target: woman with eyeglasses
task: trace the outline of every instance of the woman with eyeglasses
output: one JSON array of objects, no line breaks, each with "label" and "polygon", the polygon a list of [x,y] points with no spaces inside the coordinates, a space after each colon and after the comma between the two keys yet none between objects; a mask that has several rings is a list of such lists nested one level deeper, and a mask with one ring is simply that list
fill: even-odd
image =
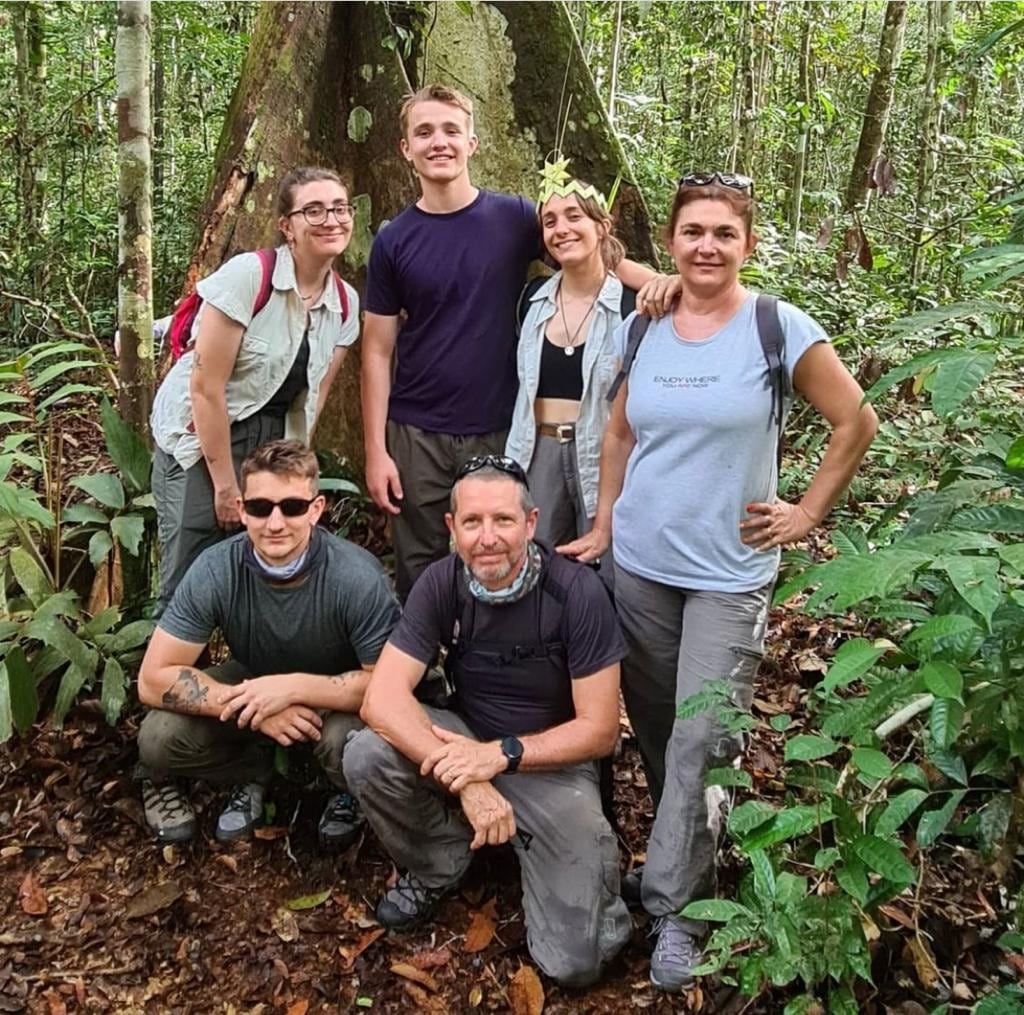
[{"label": "woman with eyeglasses", "polygon": [[238,255],[196,286],[202,302],[192,327],[191,341],[158,390],[150,420],[156,446],[153,471],[160,551],[160,581],[157,610],[162,613],[189,565],[201,551],[239,526],[237,472],[244,457],[257,446],[286,436],[308,443],[319,413],[350,345],[358,338],[358,295],[331,270],[334,260],[346,249],[353,230],[353,211],[346,186],[333,170],[305,167],[290,171],[280,184],[277,203],[282,242],[276,249]]},{"label": "woman with eyeglasses", "polygon": [[[699,691],[719,692],[742,709],[749,709],[781,547],[800,540],[824,519],[852,478],[877,429],[876,416],[816,321],[792,305],[754,294],[740,283],[739,271],[755,247],[753,186],[747,177],[715,173],[684,176],[675,195],[665,239],[682,279],[682,292],[671,314],[650,324],[637,344],[629,340],[632,318],[617,333],[626,381],[616,395],[602,447],[599,502],[592,532],[563,549],[585,560],[601,555],[613,535],[616,604],[630,650],[622,669],[624,701],[640,746],[656,811],[644,865],[623,886],[652,915],[657,936],[650,976],[655,986],[675,992],[688,984],[700,960],[704,924],[678,915],[690,902],[714,895],[716,838],[722,790],[704,787],[708,770],[728,768],[738,759],[741,746],[721,723],[721,704],[676,719],[676,706]],[[803,495],[791,503],[777,498],[778,444],[795,389],[832,427],[827,449]]]}]

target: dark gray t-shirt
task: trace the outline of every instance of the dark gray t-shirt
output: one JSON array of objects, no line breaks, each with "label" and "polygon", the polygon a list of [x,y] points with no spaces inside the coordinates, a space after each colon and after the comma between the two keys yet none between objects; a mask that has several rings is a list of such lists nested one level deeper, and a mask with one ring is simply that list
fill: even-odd
[{"label": "dark gray t-shirt", "polygon": [[193,643],[207,643],[216,628],[221,631],[233,658],[244,665],[254,676],[291,672],[333,675],[374,663],[398,619],[400,610],[383,569],[370,553],[317,528],[310,546],[311,562],[304,582],[289,587],[273,584],[246,560],[249,537],[243,532],[204,551],[190,567],[158,625],[174,637]]}]

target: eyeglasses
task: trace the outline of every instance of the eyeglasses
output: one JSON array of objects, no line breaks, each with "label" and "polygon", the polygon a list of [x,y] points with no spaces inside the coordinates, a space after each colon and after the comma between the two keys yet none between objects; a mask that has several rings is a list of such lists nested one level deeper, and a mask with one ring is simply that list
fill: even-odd
[{"label": "eyeglasses", "polygon": [[455,477],[455,483],[475,472],[488,467],[493,468],[508,475],[525,487],[529,489],[526,473],[516,460],[506,456],[489,454],[480,456],[475,456],[466,461],[457,471]]},{"label": "eyeglasses", "polygon": [[355,210],[353,205],[345,202],[338,202],[330,206],[317,203],[310,204],[288,213],[287,218],[301,213],[307,223],[314,226],[322,225],[328,221],[329,216],[332,212],[338,222],[353,219]]},{"label": "eyeglasses", "polygon": [[741,174],[716,172],[697,172],[684,175],[678,182],[678,187],[690,186],[697,187],[711,185],[717,183],[723,186],[748,193],[752,198],[754,194],[754,182],[752,178]]},{"label": "eyeglasses", "polygon": [[279,501],[275,501],[265,498],[244,499],[242,503],[246,513],[257,518],[266,518],[271,515],[275,507],[279,508],[283,516],[292,518],[301,516],[307,512],[316,498],[309,499],[294,497],[290,497]]}]

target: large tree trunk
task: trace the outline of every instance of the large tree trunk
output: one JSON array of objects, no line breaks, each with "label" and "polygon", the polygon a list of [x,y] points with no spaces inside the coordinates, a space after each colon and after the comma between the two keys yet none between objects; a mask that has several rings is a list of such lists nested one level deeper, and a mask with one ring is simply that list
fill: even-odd
[{"label": "large tree trunk", "polygon": [[147,439],[155,373],[152,325],[152,232],[150,122],[150,0],[119,0],[117,7],[116,70],[118,129],[118,207],[119,229],[118,316],[121,344],[119,363],[121,416]]},{"label": "large tree trunk", "polygon": [[[477,107],[476,127],[482,143],[471,167],[477,184],[533,196],[538,189],[538,171],[546,154],[557,146],[564,122],[563,148],[573,172],[608,192],[620,174],[623,178],[615,209],[617,231],[635,257],[654,260],[646,208],[634,184],[626,156],[608,121],[563,3],[435,4],[429,34],[414,32],[412,52],[403,55],[385,4],[287,3],[261,5],[249,52],[227,116],[216,159],[216,173],[187,282],[189,286],[236,251],[273,243],[276,232],[274,200],[280,178],[291,167],[312,162],[337,168],[350,183],[357,212],[354,236],[344,256],[343,275],[361,291],[373,232],[418,196],[415,179],[399,151],[398,111],[403,97],[416,84],[438,78],[471,95]],[[334,388],[316,435],[318,444],[336,449],[358,467],[362,465],[357,351],[352,352]],[[564,78],[567,113],[559,120],[559,102]]]},{"label": "large tree trunk", "polygon": [[898,68],[908,7],[906,0],[888,0],[880,40],[878,61],[865,108],[859,142],[848,183],[845,205],[848,210],[857,207],[864,199],[867,192],[871,167],[880,153],[892,105],[895,85],[895,73]]}]

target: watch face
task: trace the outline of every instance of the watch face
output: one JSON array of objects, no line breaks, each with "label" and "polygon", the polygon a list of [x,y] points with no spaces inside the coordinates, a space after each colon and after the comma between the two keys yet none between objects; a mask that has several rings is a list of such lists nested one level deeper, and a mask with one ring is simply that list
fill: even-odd
[{"label": "watch face", "polygon": [[508,736],[503,739],[501,743],[502,752],[511,759],[518,760],[523,755],[523,745],[515,736]]}]

